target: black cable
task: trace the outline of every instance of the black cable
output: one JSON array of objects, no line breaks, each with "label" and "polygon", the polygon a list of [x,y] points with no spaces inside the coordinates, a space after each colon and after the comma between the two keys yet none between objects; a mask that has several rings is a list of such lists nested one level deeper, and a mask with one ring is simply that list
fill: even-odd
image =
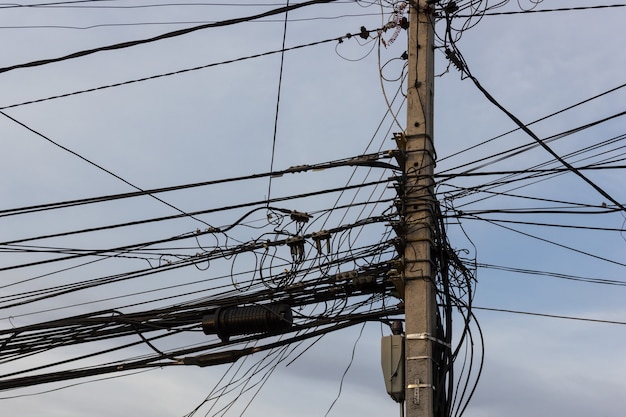
[{"label": "black cable", "polygon": [[274,50],[228,60],[169,72],[111,84],[77,91],[28,101],[4,106],[0,106],[0,110],[2,110],[56,99],[69,97],[81,94],[99,91],[105,89],[123,86],[170,76],[178,75],[190,72],[219,66],[263,57],[285,52],[287,52],[332,42],[341,42],[347,38],[351,38],[359,34],[348,34],[346,35],[337,37],[295,46],[284,49]]},{"label": "black cable", "polygon": [[[219,286],[206,287],[198,290],[184,293],[172,294],[159,298],[151,297],[149,300],[116,307],[117,310],[132,308],[148,304],[170,300],[185,296],[196,295],[209,291],[213,294],[209,297],[203,297],[201,301],[189,301],[184,304],[187,306],[192,305],[196,302],[207,303],[218,303],[217,299],[225,299],[225,297],[236,296],[238,301],[245,302],[255,302],[255,299],[249,299],[244,297],[239,289],[233,289],[233,284],[230,283]],[[94,300],[72,305],[66,305],[59,307],[38,311],[32,311],[27,314],[12,315],[13,318],[29,315],[47,313],[58,310],[97,303],[104,301],[114,300],[138,295],[152,293],[158,291],[170,290],[179,287],[228,278],[230,277],[226,275],[213,277],[199,281],[158,288],[151,290]],[[258,282],[254,285],[255,279],[253,276],[249,281],[240,283],[248,291],[255,291],[255,297],[261,297],[261,300],[271,298],[281,292],[273,288],[269,289],[262,284]],[[306,269],[301,269],[297,274],[303,278],[308,272],[317,271],[320,269],[330,269],[330,267],[341,268],[342,263],[347,263],[348,259],[341,258],[342,253],[337,253],[337,258],[326,261],[326,264],[313,265]],[[306,285],[302,285],[302,290],[325,283],[327,279],[323,275],[321,278],[306,281]],[[379,249],[373,247],[369,247],[359,255],[363,258],[374,255]],[[217,293],[212,293],[215,291],[222,290],[228,288],[231,290]],[[242,275],[249,275],[252,271],[238,273]],[[291,298],[294,292],[289,292]],[[280,267],[287,267],[288,263]],[[264,290],[259,292],[259,287]],[[356,259],[350,259],[351,262]]]},{"label": "black cable", "polygon": [[0,217],[5,217],[43,211],[118,200],[123,199],[183,190],[194,188],[269,177],[270,176],[278,176],[350,166],[355,167],[363,166],[393,169],[397,170],[397,166],[381,161],[391,157],[389,152],[377,152],[379,153],[366,154],[354,157],[307,165],[300,165],[281,170],[215,180],[198,182],[123,193],[49,203],[0,210]]},{"label": "black cable", "polygon": [[[461,215],[453,216],[451,217],[462,218],[472,220],[486,221],[492,223],[508,223],[532,226],[551,227],[567,229],[585,230],[592,231],[626,232],[626,228],[595,227],[591,226],[585,226],[569,224],[560,224],[540,222],[521,221],[489,218],[483,218],[472,213],[472,215],[468,216]],[[501,213],[500,211],[496,211],[496,213]],[[590,213],[581,213],[586,214]]]},{"label": "black cable", "polygon": [[[280,60],[279,74],[278,81],[275,113],[274,122],[270,164],[270,171],[273,171],[274,167],[274,163],[277,137],[280,103],[282,83],[284,66],[284,59],[285,55],[284,53],[286,41],[288,18],[288,12],[286,10],[284,20],[282,42]],[[268,180],[268,187],[267,194],[268,206],[271,195],[272,177],[270,176]],[[286,6],[289,7],[289,0],[286,0]]]},{"label": "black cable", "polygon": [[[124,273],[111,275],[79,282],[72,283],[35,291],[13,295],[11,299],[21,299],[31,296],[35,297],[22,301],[18,301],[12,304],[1,306],[2,309],[34,302],[84,289],[141,277],[193,265],[197,262],[221,258],[230,255],[258,250],[266,250],[271,247],[286,245],[290,238],[284,238],[273,241],[258,241],[248,242],[217,252],[213,251],[156,267],[147,268]],[[386,222],[390,219],[383,217],[364,219],[356,223],[327,230],[332,234],[360,227],[366,224],[378,222]],[[28,264],[10,266],[2,269],[11,269],[49,263],[58,259],[32,262]],[[303,236],[310,239],[312,235]],[[80,255],[65,258],[71,259]]]},{"label": "black cable", "polygon": [[305,2],[292,5],[245,17],[230,19],[222,21],[209,23],[188,28],[173,31],[149,38],[138,40],[124,42],[76,52],[58,58],[44,59],[0,68],[0,73],[2,73],[17,69],[40,66],[86,56],[97,52],[115,50],[121,49],[154,42],[184,35],[197,31],[212,28],[229,26],[283,13],[312,5],[330,3],[337,0],[310,0]]},{"label": "black cable", "polygon": [[579,177],[604,197],[622,210],[626,212],[626,208],[618,201],[596,184],[588,178],[577,169],[565,160],[554,151],[542,140],[515,116],[500,104],[479,82],[469,71],[466,65],[462,69],[473,82],[475,86],[479,89],[488,100],[503,112],[516,124],[538,144],[564,166]]},{"label": "black cable", "polygon": [[46,3],[22,4],[0,4],[0,9],[21,8],[32,8],[63,5],[83,4],[87,3],[104,2],[108,2],[111,0],[69,0],[67,1],[62,1]]},{"label": "black cable", "polygon": [[[112,365],[96,366],[87,368],[68,370],[36,375],[11,378],[7,378],[27,371],[24,371],[2,375],[0,382],[0,391],[74,379],[144,368],[187,365],[207,366],[233,362],[244,356],[318,336],[318,335],[345,328],[371,320],[376,320],[380,317],[399,313],[398,309],[389,311],[377,312],[368,314],[354,315],[349,319],[336,318],[329,323],[337,323],[327,327],[312,331],[284,340],[269,343],[263,346],[239,350],[211,353],[194,357],[187,357],[174,362],[154,361],[160,359],[152,356],[131,362],[122,361]],[[206,349],[202,347],[167,352],[173,357],[177,357]],[[40,366],[33,368],[29,372],[44,368]],[[44,367],[53,366],[50,364]]]},{"label": "black cable", "polygon": [[[132,5],[122,5],[118,4],[112,5],[85,5],[86,3],[107,2],[111,3],[111,0],[76,0],[72,1],[66,1],[45,3],[27,4],[8,4],[0,5],[0,9],[8,8],[47,8],[60,9],[67,8],[90,9],[135,9],[152,8],[175,7],[182,7],[186,6],[195,7],[208,6],[231,7],[247,7],[270,6],[282,6],[285,2],[268,2],[246,3],[201,2],[193,3],[182,2],[178,3],[156,3]],[[336,4],[348,3],[352,3],[356,0],[337,0]]]},{"label": "black cable", "polygon": [[499,227],[522,235],[528,237],[562,248],[571,251],[599,260],[617,265],[626,267],[626,263],[624,263],[614,260],[598,255],[593,254],[570,246],[558,243],[548,239],[543,238],[509,227],[503,225],[497,222],[492,222],[487,220],[483,220],[488,223]]},{"label": "black cable", "polygon": [[[201,214],[205,214],[231,210],[266,204],[266,200],[239,204],[211,209],[200,210],[184,214],[165,216],[160,217],[110,225],[57,233],[32,237],[16,239],[10,241],[0,242],[0,247],[4,245],[11,245],[36,240],[53,238],[113,229],[182,218],[191,215],[196,216]],[[330,194],[347,190],[355,189],[389,183],[393,179],[386,179],[377,181],[312,192],[283,197],[272,198],[270,201],[272,204],[285,201],[321,195]],[[189,234],[156,240],[139,244],[129,245],[106,249],[92,251],[89,255],[96,255],[109,252],[117,252],[140,247],[190,238]],[[210,227],[209,228],[196,234],[211,234],[220,232],[220,228]],[[70,257],[62,259],[73,259]],[[0,271],[5,270],[0,267]]]},{"label": "black cable", "polygon": [[588,277],[545,271],[532,270],[520,268],[506,266],[481,263],[477,263],[477,267],[487,269],[491,269],[527,275],[547,276],[547,277],[594,284],[618,286],[626,286],[626,281],[605,279]]},{"label": "black cable", "polygon": [[[571,171],[567,168],[553,168],[549,169],[528,169],[504,171],[487,171],[477,172],[467,171],[459,173],[444,174],[440,173],[435,173],[434,178],[441,178],[448,180],[459,177],[463,178],[464,177],[490,176],[499,175],[515,175],[528,173],[531,174],[551,174]],[[611,166],[592,166],[578,167],[577,170],[584,171],[591,170],[596,171],[601,170],[626,169],[626,165]]]},{"label": "black cable", "polygon": [[[530,126],[580,106],[626,87],[626,83],[620,85],[588,98],[561,109],[528,123],[527,126]],[[439,162],[461,154],[486,144],[522,129],[518,127],[486,140],[482,142],[463,149],[447,156],[439,158]]]},{"label": "black cable", "polygon": [[[574,7],[570,7],[547,9],[543,9],[523,10],[519,11],[499,12],[487,12],[482,15],[486,16],[491,16],[514,15],[520,14],[539,13],[559,12],[568,11],[580,11],[593,10],[606,9],[619,8],[626,7],[626,4],[614,4],[610,5],[581,6]],[[460,15],[457,17],[470,17],[466,16]]]},{"label": "black cable", "polygon": [[[32,128],[20,121],[10,116],[4,112],[0,111],[0,114],[28,130],[29,131],[51,143],[57,147],[77,157],[85,162],[110,175],[137,190],[140,192],[145,192],[141,188],[135,185],[109,170],[66,147],[53,140],[47,136]],[[208,223],[191,215],[160,198],[149,194],[151,198],[156,200],[177,211],[183,215],[211,227]]]},{"label": "black cable", "polygon": [[522,311],[516,310],[497,308],[481,307],[476,306],[475,309],[479,310],[496,312],[500,312],[533,316],[547,318],[552,318],[579,321],[589,322],[603,324],[609,324],[626,325],[626,322],[622,321],[618,321],[610,320],[587,318],[572,316],[559,315],[542,313]]}]

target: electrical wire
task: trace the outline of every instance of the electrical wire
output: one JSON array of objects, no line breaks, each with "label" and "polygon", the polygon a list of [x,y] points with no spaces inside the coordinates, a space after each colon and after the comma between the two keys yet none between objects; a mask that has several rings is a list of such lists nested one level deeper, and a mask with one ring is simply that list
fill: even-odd
[{"label": "electrical wire", "polygon": [[123,42],[75,52],[67,55],[55,58],[39,60],[0,68],[0,73],[4,73],[10,71],[18,69],[41,66],[87,56],[98,52],[116,50],[155,42],[188,34],[205,29],[229,26],[260,19],[266,17],[284,13],[293,10],[318,4],[330,3],[337,0],[310,0],[305,2],[299,3],[289,6],[279,8],[250,16],[209,23],[187,28],[164,33],[160,35],[138,40]]}]

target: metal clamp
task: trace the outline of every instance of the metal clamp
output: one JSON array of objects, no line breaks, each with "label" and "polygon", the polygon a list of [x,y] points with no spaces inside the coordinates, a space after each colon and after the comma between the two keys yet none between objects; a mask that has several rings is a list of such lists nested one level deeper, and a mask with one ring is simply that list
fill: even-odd
[{"label": "metal clamp", "polygon": [[407,389],[413,389],[414,391],[413,398],[412,400],[414,405],[418,405],[420,402],[420,388],[429,388],[434,390],[435,389],[434,385],[430,384],[421,384],[419,379],[416,379],[416,383],[414,384],[409,384],[407,385]]},{"label": "metal clamp", "polygon": [[427,333],[418,333],[416,334],[407,334],[406,337],[407,340],[428,340],[446,347],[451,348],[451,344],[439,339],[438,339]]}]

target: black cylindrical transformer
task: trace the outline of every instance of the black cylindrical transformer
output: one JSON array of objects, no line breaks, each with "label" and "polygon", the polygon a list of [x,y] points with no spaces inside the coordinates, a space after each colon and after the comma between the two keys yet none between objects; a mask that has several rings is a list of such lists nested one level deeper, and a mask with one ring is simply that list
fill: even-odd
[{"label": "black cylindrical transformer", "polygon": [[205,334],[216,334],[224,341],[228,341],[229,337],[233,335],[237,335],[261,333],[277,333],[289,329],[293,322],[292,314],[290,306],[286,304],[275,304],[271,305],[258,305],[239,307],[231,307],[219,308],[210,311],[203,316],[202,327]]}]

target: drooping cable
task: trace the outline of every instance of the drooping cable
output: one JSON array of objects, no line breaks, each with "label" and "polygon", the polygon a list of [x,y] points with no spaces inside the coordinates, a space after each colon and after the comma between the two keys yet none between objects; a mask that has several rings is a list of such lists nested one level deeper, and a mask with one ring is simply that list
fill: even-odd
[{"label": "drooping cable", "polygon": [[184,35],[201,30],[212,28],[223,27],[241,23],[260,19],[266,17],[281,14],[293,10],[318,4],[330,3],[337,0],[311,0],[304,2],[245,17],[236,18],[222,21],[209,23],[183,29],[173,31],[149,38],[125,42],[103,46],[96,48],[79,51],[63,56],[55,58],[39,60],[0,68],[0,73],[2,73],[17,69],[35,67],[68,60],[90,55],[98,52],[122,49],[135,46],[154,42]]},{"label": "drooping cable", "polygon": [[[280,108],[280,103],[284,63],[288,19],[288,9],[285,13],[282,41],[280,60],[279,75],[277,91],[275,114],[274,121],[270,163],[270,171],[273,171],[274,165],[276,146]],[[270,176],[268,180],[267,201],[268,206],[271,196],[272,176]],[[289,7],[289,0],[287,0],[286,7]]]}]

